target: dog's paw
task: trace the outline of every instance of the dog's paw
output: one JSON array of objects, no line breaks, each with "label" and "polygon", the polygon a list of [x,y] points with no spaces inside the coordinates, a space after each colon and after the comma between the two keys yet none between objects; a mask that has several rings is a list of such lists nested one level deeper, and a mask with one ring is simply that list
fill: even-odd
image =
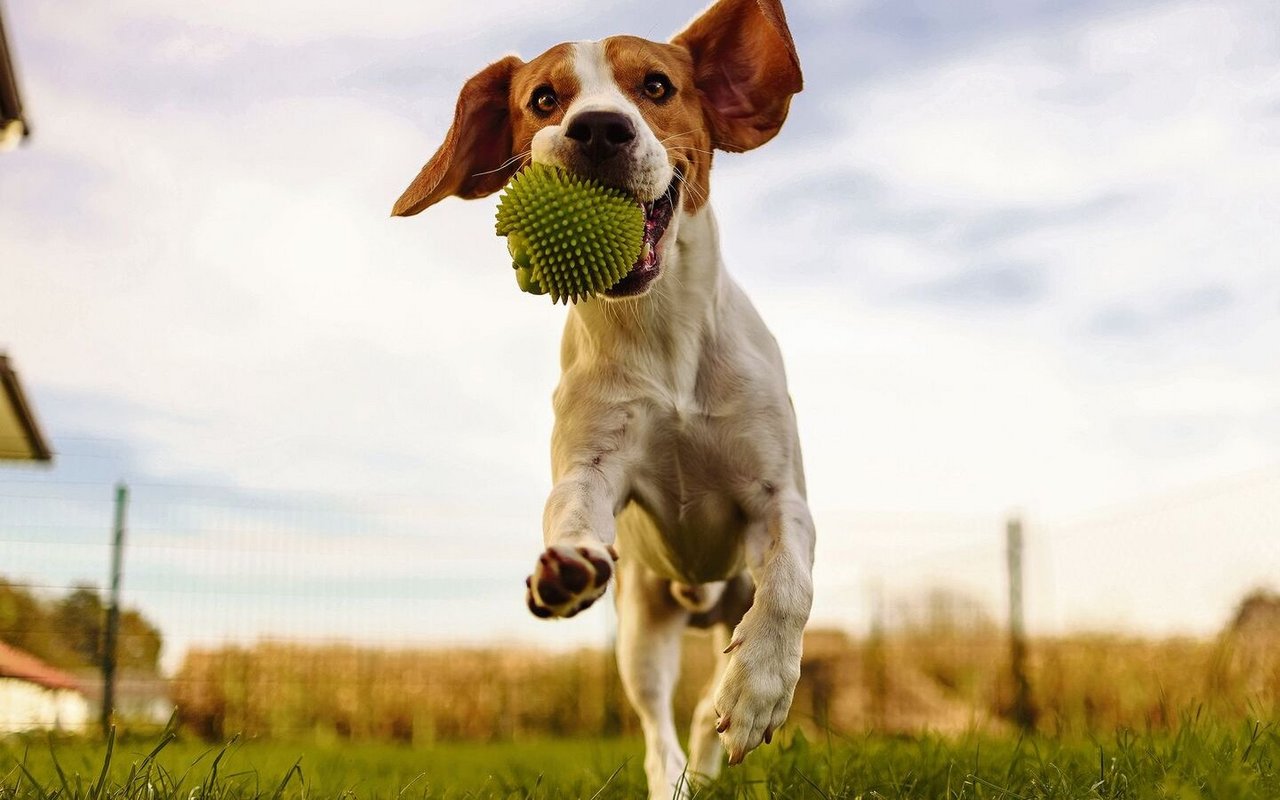
[{"label": "dog's paw", "polygon": [[784,723],[789,711],[800,672],[800,638],[760,629],[749,616],[737,627],[732,642],[726,650],[732,654],[715,696],[714,705],[718,717],[717,729],[732,766],[740,763],[749,752],[762,744],[771,742],[774,731]]},{"label": "dog's paw", "polygon": [[618,557],[614,548],[598,545],[554,546],[545,550],[539,558],[532,575],[526,579],[526,600],[529,610],[539,618],[570,617],[591,606],[605,591],[608,581],[613,573],[613,564]]}]

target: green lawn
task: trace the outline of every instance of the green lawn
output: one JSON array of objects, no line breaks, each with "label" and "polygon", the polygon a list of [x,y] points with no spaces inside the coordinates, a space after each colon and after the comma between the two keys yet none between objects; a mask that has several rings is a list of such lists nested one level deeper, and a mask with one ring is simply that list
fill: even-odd
[{"label": "green lawn", "polygon": [[[104,781],[99,784],[106,753],[103,743],[10,738],[0,748],[0,800],[243,800],[249,798],[514,798],[634,798],[642,795],[641,745],[631,740],[579,741],[560,740],[501,744],[443,744],[428,748],[367,744],[326,745],[261,741],[235,742],[224,748],[182,740],[117,740]],[[697,798],[917,798],[1014,800],[1018,798],[1219,798],[1223,800],[1280,799],[1280,733],[1274,725],[1259,724],[1227,729],[1187,724],[1179,732],[1148,735],[1122,732],[1094,741],[910,738],[875,736],[808,741],[801,736],[762,749]]]}]

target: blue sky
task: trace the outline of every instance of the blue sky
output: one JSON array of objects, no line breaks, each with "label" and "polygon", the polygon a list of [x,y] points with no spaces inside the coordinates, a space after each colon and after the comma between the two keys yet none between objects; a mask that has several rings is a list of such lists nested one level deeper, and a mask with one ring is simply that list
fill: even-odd
[{"label": "blue sky", "polygon": [[[339,2],[227,2],[173,11],[161,0],[7,2],[7,19],[35,132],[27,148],[0,155],[0,341],[20,367],[61,458],[53,470],[0,472],[3,571],[49,586],[101,575],[110,485],[121,477],[137,485],[129,592],[181,643],[269,633],[420,641],[510,638],[550,645],[599,638],[609,614],[552,626],[525,619],[519,585],[537,549],[562,313],[514,290],[488,202],[449,201],[412,220],[388,220],[389,205],[442,138],[461,82],[510,50],[530,57],[556,42],[628,32],[662,39],[679,29],[701,5],[497,1],[480,16],[465,4],[383,3],[373,12]],[[944,579],[997,604],[1001,516],[1020,508],[1030,521],[1031,621],[1042,630],[1120,626],[1156,632],[1212,631],[1247,586],[1280,580],[1280,227],[1280,10],[1270,2],[899,2],[819,0],[787,7],[807,80],[781,137],[755,153],[718,157],[712,190],[730,269],[760,307],[787,355],[820,536],[818,617],[863,628],[876,589],[903,595]]]}]

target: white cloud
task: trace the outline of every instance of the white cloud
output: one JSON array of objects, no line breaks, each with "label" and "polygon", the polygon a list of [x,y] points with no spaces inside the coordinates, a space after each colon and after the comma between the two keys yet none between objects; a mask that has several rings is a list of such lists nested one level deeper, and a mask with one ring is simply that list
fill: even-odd
[{"label": "white cloud", "polygon": [[[1193,454],[1170,466],[1119,452],[1100,477],[1106,435],[1082,442],[1079,432],[1104,429],[1131,411],[1135,397],[1165,398],[1144,408],[1148,412],[1261,416],[1280,399],[1275,312],[1280,285],[1272,256],[1280,239],[1266,209],[1280,205],[1280,153],[1253,135],[1280,99],[1274,36],[1260,42],[1249,7],[1197,5],[1154,8],[1084,21],[1073,29],[1034,32],[855,88],[844,101],[848,120],[839,144],[805,154],[789,147],[760,166],[736,159],[720,181],[791,181],[796,171],[816,178],[840,170],[878,188],[874,207],[854,206],[841,229],[812,222],[804,205],[781,213],[779,235],[763,242],[768,264],[786,263],[793,241],[820,254],[851,293],[830,297],[829,310],[848,319],[848,335],[822,345],[822,358],[867,365],[869,354],[900,362],[918,386],[891,377],[885,391],[933,403],[927,384],[947,390],[947,402],[917,411],[938,424],[943,450],[974,458],[973,471],[1006,482],[1006,497],[1060,512],[1107,502],[1140,489],[1154,471],[1166,486],[1215,474]],[[1017,265],[1044,278],[1047,295],[1010,307],[912,307],[901,295],[912,286],[993,263]],[[995,451],[959,441],[986,420],[1012,426],[1020,419],[1052,441],[1053,462],[1031,475],[994,457]],[[1109,307],[1170,308],[1208,287],[1229,299],[1203,315],[1171,313],[1137,339],[1100,339],[1090,333],[1090,320]],[[933,222],[907,230],[858,223],[886,207]],[[787,310],[818,318],[806,294],[769,316],[777,329],[801,324]],[[1276,460],[1278,442],[1245,445],[1241,469]],[[1010,216],[1004,233],[976,243],[965,236],[975,223]],[[747,273],[785,296],[791,278],[772,267]],[[987,384],[986,400],[962,401],[965,364],[977,394]],[[1090,201],[1104,204],[1089,214],[1044,213]],[[994,485],[971,500],[988,508],[999,502]],[[749,213],[750,193],[728,192],[739,213]],[[840,393],[857,391],[863,372],[855,369]],[[1036,211],[1043,219],[1020,225],[1020,211]],[[1027,439],[1011,435],[996,451]],[[751,235],[740,227],[726,238]],[[1089,490],[1089,475],[1103,485]]]},{"label": "white cloud", "polygon": [[[1054,546],[1055,521],[1114,504],[1137,503],[1139,519],[1197,484],[1275,464],[1280,458],[1276,421],[1280,404],[1280,272],[1274,267],[1280,236],[1268,210],[1280,206],[1276,27],[1258,26],[1258,5],[1180,4],[1082,19],[1068,29],[1035,30],[853,86],[841,101],[802,95],[797,101],[844,109],[844,124],[834,144],[815,146],[812,139],[722,161],[716,188],[731,256],[783,344],[806,440],[806,459],[825,552],[865,574],[869,584],[951,580],[1000,591],[998,512],[1019,505],[1036,516],[1031,535],[1056,554],[1040,571],[1034,619],[1042,628],[1101,624],[1107,597],[1127,586],[1114,622],[1167,631],[1211,631],[1247,584],[1280,580],[1280,552],[1264,543],[1276,525],[1275,508],[1255,501],[1280,486],[1270,474],[1244,496],[1218,498],[1199,513],[1117,531],[1101,526],[1089,529],[1078,552]],[[915,298],[913,288],[994,264],[1018,267],[1044,284],[1044,293],[1004,304]],[[991,514],[985,538],[942,520],[930,541],[901,542],[893,533],[858,526],[855,509],[868,507]],[[828,184],[834,173],[847,193],[844,207],[833,191],[806,205],[801,190],[776,203],[748,186]],[[1134,317],[1134,330],[1104,335],[1095,321],[1110,310]],[[1233,524],[1228,513],[1241,506],[1255,510],[1254,525]],[[1139,586],[1126,580],[1140,555],[1150,578]],[[876,566],[858,567],[860,552]]]},{"label": "white cloud", "polygon": [[[41,87],[47,103],[64,104],[67,119],[95,119],[118,135],[109,140],[50,125],[40,147],[98,165],[107,173],[83,198],[100,237],[68,238],[53,245],[22,213],[0,222],[15,263],[43,267],[13,271],[17,288],[0,306],[19,347],[45,383],[126,397],[143,408],[182,409],[179,418],[151,425],[152,445],[193,470],[229,475],[257,488],[297,490],[369,480],[344,464],[362,446],[446,458],[471,445],[448,434],[457,429],[500,435],[548,422],[555,367],[532,354],[553,351],[561,312],[531,305],[511,289],[501,241],[492,236],[491,217],[454,201],[415,223],[387,218],[388,206],[425,157],[422,136],[401,119],[349,102],[331,100],[251,107],[229,126],[215,117],[145,118]],[[353,148],[370,129],[380,132],[377,148]],[[308,458],[276,444],[307,441]],[[542,379],[542,392],[529,396],[528,379]],[[495,428],[487,413],[495,409],[508,421]],[[511,356],[523,361],[515,369],[501,364]],[[477,250],[488,254],[483,266],[474,263]]]},{"label": "white cloud", "polygon": [[[858,617],[868,580],[922,582],[958,563],[967,580],[991,588],[999,573],[988,557],[1004,509],[1024,505],[1049,529],[1080,512],[1280,462],[1280,319],[1280,239],[1270,210],[1280,207],[1275,29],[1256,23],[1267,10],[1244,3],[1160,6],[1081,19],[1064,28],[1028,31],[846,87],[807,61],[808,89],[794,102],[793,125],[840,108],[834,141],[783,137],[760,152],[719,159],[714,193],[729,263],[761,308],[787,354],[821,540],[820,613],[831,619]],[[413,220],[388,220],[386,210],[445,130],[454,84],[416,120],[407,93],[372,98],[302,87],[290,100],[241,97],[233,114],[195,98],[137,108],[68,83],[56,64],[34,60],[23,73],[42,120],[31,149],[5,155],[0,211],[1,332],[34,387],[115,399],[134,409],[113,429],[90,413],[53,420],[53,431],[124,439],[139,452],[141,477],[162,481],[188,476],[260,492],[421,501],[405,522],[386,522],[372,501],[368,535],[301,558],[306,574],[414,575],[430,556],[483,544],[503,554],[492,575],[517,582],[538,544],[561,311],[515,292],[487,202],[448,201]],[[189,22],[218,29],[162,44],[160,59],[215,64],[253,36],[292,44],[348,35],[395,36],[447,30],[431,60],[478,65],[503,49],[468,39],[470,8],[416,4],[379,15],[339,6],[227,3],[192,9]],[[1280,574],[1280,563],[1256,549],[1257,527],[1218,531],[1209,512],[1171,532],[1135,533],[1133,541],[1159,548],[1168,536],[1185,548],[1159,566],[1171,577],[1208,563],[1222,579],[1215,609],[1254,572]],[[1126,568],[1055,554],[1054,610],[1036,618],[1049,626],[1095,618],[1094,586],[1114,586]],[[995,264],[1036,274],[1027,295],[1012,303],[948,303],[939,283]],[[150,0],[129,0],[117,17],[69,20],[67,35],[92,54],[119,19],[161,19],[169,12]],[[1203,630],[1209,617],[1175,596],[1160,604],[1135,601],[1130,622],[1155,628],[1183,619]],[[495,595],[475,608],[498,628],[544,635],[507,603]],[[917,536],[868,520],[868,509],[937,515]],[[223,540],[252,546],[256,507],[214,526]],[[805,194],[834,175],[875,191],[849,198]],[[186,606],[165,622],[191,632],[222,612]],[[266,531],[272,547],[303,548],[307,526]],[[265,633],[294,613],[279,606],[245,628]],[[787,203],[770,206],[759,187],[796,188]],[[51,31],[67,12],[45,5],[33,14]],[[202,551],[178,551],[171,565],[199,570]],[[511,5],[510,25],[548,8]],[[264,578],[284,566],[268,558],[248,572]],[[235,574],[235,560],[208,564],[210,574]],[[317,632],[327,619],[317,611],[298,628]],[[1249,571],[1222,554],[1254,552]],[[1192,314],[1198,292],[1220,299]],[[404,523],[431,532],[415,545]],[[448,615],[467,618],[463,600]]]},{"label": "white cloud", "polygon": [[[185,27],[214,29],[233,36],[259,38],[286,44],[294,44],[334,37],[375,37],[436,36],[440,48],[456,46],[456,39],[474,36],[477,18],[475,8],[466,4],[431,0],[408,3],[379,3],[358,9],[338,0],[273,0],[269,2],[238,0],[183,6],[179,15],[173,4],[164,0],[122,0],[108,8],[78,7],[73,15],[66,4],[47,4],[42,13],[53,23],[65,29],[75,16],[74,27],[90,31],[103,20],[142,21],[180,20]],[[586,4],[580,0],[549,0],[535,4],[506,0],[493,0],[485,5],[485,16],[490,24],[509,30],[536,20],[577,15]]]}]

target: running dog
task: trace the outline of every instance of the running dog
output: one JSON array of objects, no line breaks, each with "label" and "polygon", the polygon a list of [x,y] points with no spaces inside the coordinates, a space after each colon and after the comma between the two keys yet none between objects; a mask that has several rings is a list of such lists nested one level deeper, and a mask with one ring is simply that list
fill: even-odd
[{"label": "running dog", "polygon": [[[527,583],[527,606],[538,617],[570,617],[588,608],[614,579],[618,613],[617,658],[624,688],[642,723],[646,744],[645,770],[652,799],[687,794],[690,779],[715,777],[727,752],[731,766],[770,738],[787,717],[800,671],[803,631],[811,609],[815,533],[807,502],[796,424],[778,345],[721,261],[717,224],[709,204],[712,152],[753,150],[776,136],[803,79],[780,0],[719,0],[667,44],[629,36],[557,45],[529,62],[508,55],[464,83],[446,139],[395,204],[394,215],[414,215],[447,197],[478,198],[497,192],[530,160],[589,176],[634,194],[646,215],[643,253],[628,274],[602,297],[570,306],[561,348],[562,376],[554,394],[553,481],[543,520],[544,548]],[[688,759],[679,744],[672,709],[682,634],[687,626],[710,628],[719,654],[715,678],[694,713]]]}]

